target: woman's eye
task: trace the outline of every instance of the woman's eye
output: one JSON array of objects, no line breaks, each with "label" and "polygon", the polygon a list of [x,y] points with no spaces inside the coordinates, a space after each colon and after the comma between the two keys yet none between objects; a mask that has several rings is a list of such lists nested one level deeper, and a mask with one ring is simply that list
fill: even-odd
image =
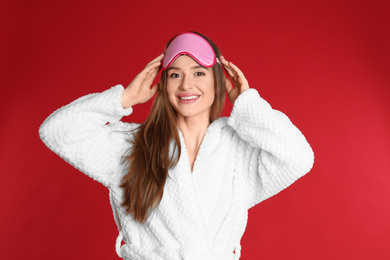
[{"label": "woman's eye", "polygon": [[201,72],[196,72],[195,75],[198,76],[202,76],[206,74],[202,72]]},{"label": "woman's eye", "polygon": [[173,73],[169,76],[172,78],[176,78],[180,76],[180,75],[176,73]]}]

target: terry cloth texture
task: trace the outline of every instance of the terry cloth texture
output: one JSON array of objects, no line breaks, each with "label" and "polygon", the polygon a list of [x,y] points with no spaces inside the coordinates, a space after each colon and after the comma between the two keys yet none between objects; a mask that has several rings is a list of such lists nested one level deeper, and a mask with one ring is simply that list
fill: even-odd
[{"label": "terry cloth texture", "polygon": [[[39,129],[40,137],[47,147],[77,169],[108,188],[110,201],[119,233],[116,243],[116,252],[121,258],[136,260],[193,260],[227,260],[240,258],[240,241],[247,225],[248,209],[283,190],[311,170],[314,162],[313,151],[303,135],[282,112],[273,109],[259,94],[257,90],[252,88],[245,91],[238,96],[229,117],[221,117],[211,123],[203,139],[192,172],[182,132],[178,128],[182,150],[181,157],[176,167],[170,169],[161,203],[152,213],[145,224],[141,224],[125,213],[125,209],[120,206],[123,194],[119,184],[127,170],[121,162],[124,154],[131,144],[126,140],[132,136],[125,131],[136,128],[140,124],[120,121],[123,116],[129,116],[133,111],[132,107],[125,109],[121,106],[121,99],[124,87],[119,84],[99,93],[88,94],[58,109],[45,119]],[[172,140],[170,153],[174,153]],[[122,238],[126,244],[121,246]]]}]

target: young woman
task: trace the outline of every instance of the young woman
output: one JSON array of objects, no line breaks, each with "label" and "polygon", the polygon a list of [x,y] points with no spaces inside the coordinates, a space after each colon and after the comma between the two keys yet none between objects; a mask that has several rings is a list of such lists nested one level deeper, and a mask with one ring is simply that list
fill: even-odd
[{"label": "young woman", "polygon": [[[314,161],[313,151],[303,135],[291,122],[286,115],[274,109],[261,97],[256,89],[250,87],[242,71],[231,62],[226,61],[215,44],[208,38],[195,32],[186,32],[176,36],[168,42],[165,52],[154,59],[136,76],[126,89],[119,84],[103,92],[86,95],[55,111],[44,121],[39,130],[40,137],[47,147],[69,163],[109,189],[110,201],[119,233],[116,243],[116,254],[125,259],[166,259],[227,260],[240,258],[240,240],[246,228],[248,209],[279,192],[310,171]],[[131,114],[134,106],[147,101],[157,95],[146,121],[142,124],[124,123],[120,119]],[[219,117],[224,105],[226,91],[233,108],[229,117]],[[162,71],[160,82],[150,87],[161,68]],[[223,67],[231,80],[225,78]]]}]

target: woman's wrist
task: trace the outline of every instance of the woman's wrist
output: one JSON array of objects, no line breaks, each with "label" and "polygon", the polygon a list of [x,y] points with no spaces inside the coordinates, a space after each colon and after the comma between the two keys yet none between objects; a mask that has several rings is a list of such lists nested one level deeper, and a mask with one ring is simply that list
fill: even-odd
[{"label": "woman's wrist", "polygon": [[135,103],[129,96],[124,93],[126,92],[123,92],[121,100],[121,104],[124,110],[125,109],[126,109],[135,105],[136,105],[136,101]]}]

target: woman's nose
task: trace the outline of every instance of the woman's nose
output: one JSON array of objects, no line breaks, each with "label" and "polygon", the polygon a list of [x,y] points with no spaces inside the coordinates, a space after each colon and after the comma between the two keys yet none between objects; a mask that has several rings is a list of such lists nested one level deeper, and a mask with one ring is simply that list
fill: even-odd
[{"label": "woman's nose", "polygon": [[180,88],[184,90],[189,89],[191,89],[193,87],[193,83],[191,79],[187,76],[183,76],[180,86]]}]

